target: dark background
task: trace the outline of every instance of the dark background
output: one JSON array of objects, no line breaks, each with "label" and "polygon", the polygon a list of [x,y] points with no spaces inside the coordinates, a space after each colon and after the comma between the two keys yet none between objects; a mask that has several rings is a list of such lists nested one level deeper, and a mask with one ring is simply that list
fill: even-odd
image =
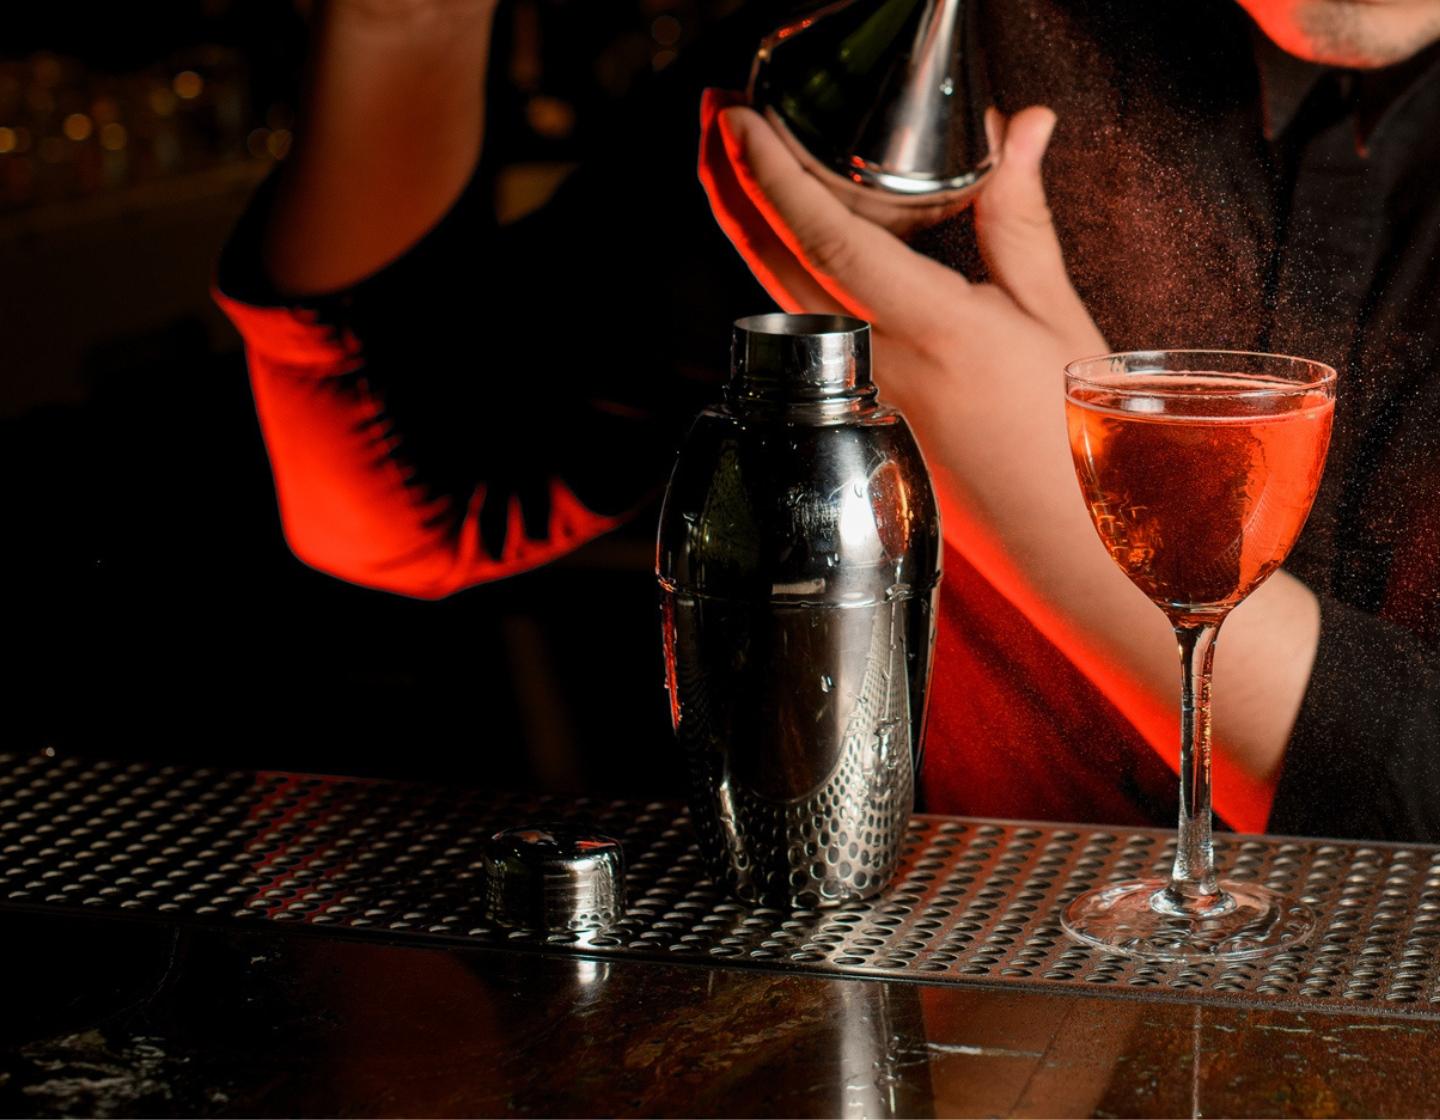
[{"label": "dark background", "polygon": [[[172,0],[134,7],[32,3],[6,13],[0,44],[0,486],[4,724],[0,748],[447,780],[562,791],[659,794],[679,789],[679,765],[670,748],[651,565],[654,512],[553,567],[430,604],[348,586],[304,568],[284,547],[238,340],[208,298],[214,259],[246,198],[288,149],[305,43],[308,7],[288,0]],[[727,12],[728,0],[507,0],[497,21],[487,153],[502,221],[533,209],[596,143],[619,106]]]}]

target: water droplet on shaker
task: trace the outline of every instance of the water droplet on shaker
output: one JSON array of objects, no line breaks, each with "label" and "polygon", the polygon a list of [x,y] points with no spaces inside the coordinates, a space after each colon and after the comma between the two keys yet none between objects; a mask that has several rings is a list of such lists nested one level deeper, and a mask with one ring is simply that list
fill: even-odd
[{"label": "water droplet on shaker", "polygon": [[879,722],[876,729],[877,735],[877,745],[876,754],[878,763],[887,770],[894,770],[898,765],[898,757],[894,749],[893,738],[900,722],[892,719]]},{"label": "water droplet on shaker", "polygon": [[834,685],[833,679],[829,674],[821,676],[820,683],[822,692],[829,693],[832,689]]}]

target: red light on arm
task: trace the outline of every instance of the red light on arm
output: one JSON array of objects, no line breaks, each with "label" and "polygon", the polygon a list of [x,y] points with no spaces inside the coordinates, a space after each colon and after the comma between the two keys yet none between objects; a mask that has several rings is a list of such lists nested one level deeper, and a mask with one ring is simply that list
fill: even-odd
[{"label": "red light on arm", "polygon": [[560,478],[549,481],[550,519],[543,538],[527,536],[518,497],[508,499],[503,550],[496,557],[481,544],[480,513],[487,493],[480,481],[461,509],[448,499],[428,496],[394,454],[393,439],[385,433],[384,406],[364,377],[362,348],[352,334],[319,323],[313,314],[289,309],[251,307],[218,293],[215,297],[245,337],[255,401],[275,480],[277,499],[287,541],[298,558],[316,569],[357,584],[419,598],[438,599],[472,585],[537,567],[618,526],[620,519],[591,513]]}]

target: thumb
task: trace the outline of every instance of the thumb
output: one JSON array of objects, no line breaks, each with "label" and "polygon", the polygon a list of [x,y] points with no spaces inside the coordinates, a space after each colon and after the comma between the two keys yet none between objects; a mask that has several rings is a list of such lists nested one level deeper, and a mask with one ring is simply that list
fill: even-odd
[{"label": "thumb", "polygon": [[1000,162],[975,203],[975,227],[980,249],[991,277],[1032,317],[1051,324],[1069,320],[1077,311],[1089,320],[1070,282],[1043,188],[1041,165],[1057,118],[1049,108],[1034,106],[1016,113],[1005,126]]}]

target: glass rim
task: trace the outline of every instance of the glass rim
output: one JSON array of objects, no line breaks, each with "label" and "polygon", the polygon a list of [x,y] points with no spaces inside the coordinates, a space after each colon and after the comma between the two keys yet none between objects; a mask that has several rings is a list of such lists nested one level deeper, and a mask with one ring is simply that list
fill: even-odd
[{"label": "glass rim", "polygon": [[[1083,357],[1067,363],[1064,368],[1067,384],[1073,383],[1104,389],[1110,392],[1152,397],[1193,395],[1195,391],[1180,387],[1168,389],[1151,385],[1143,389],[1128,389],[1111,381],[1101,382],[1081,370],[1099,363],[1112,363],[1118,360],[1154,358],[1160,361],[1171,356],[1207,356],[1226,359],[1260,359],[1290,364],[1315,371],[1318,375],[1308,380],[1282,381],[1270,385],[1226,391],[1228,396],[1265,395],[1302,393],[1324,388],[1332,389],[1338,378],[1336,368],[1324,362],[1281,353],[1227,349],[1177,348],[1120,351]],[[1261,374],[1219,369],[1208,371],[1223,375],[1231,372],[1238,378],[1266,376]],[[1128,371],[1136,374],[1194,372],[1164,369],[1162,365],[1153,371],[1141,370]]]}]

